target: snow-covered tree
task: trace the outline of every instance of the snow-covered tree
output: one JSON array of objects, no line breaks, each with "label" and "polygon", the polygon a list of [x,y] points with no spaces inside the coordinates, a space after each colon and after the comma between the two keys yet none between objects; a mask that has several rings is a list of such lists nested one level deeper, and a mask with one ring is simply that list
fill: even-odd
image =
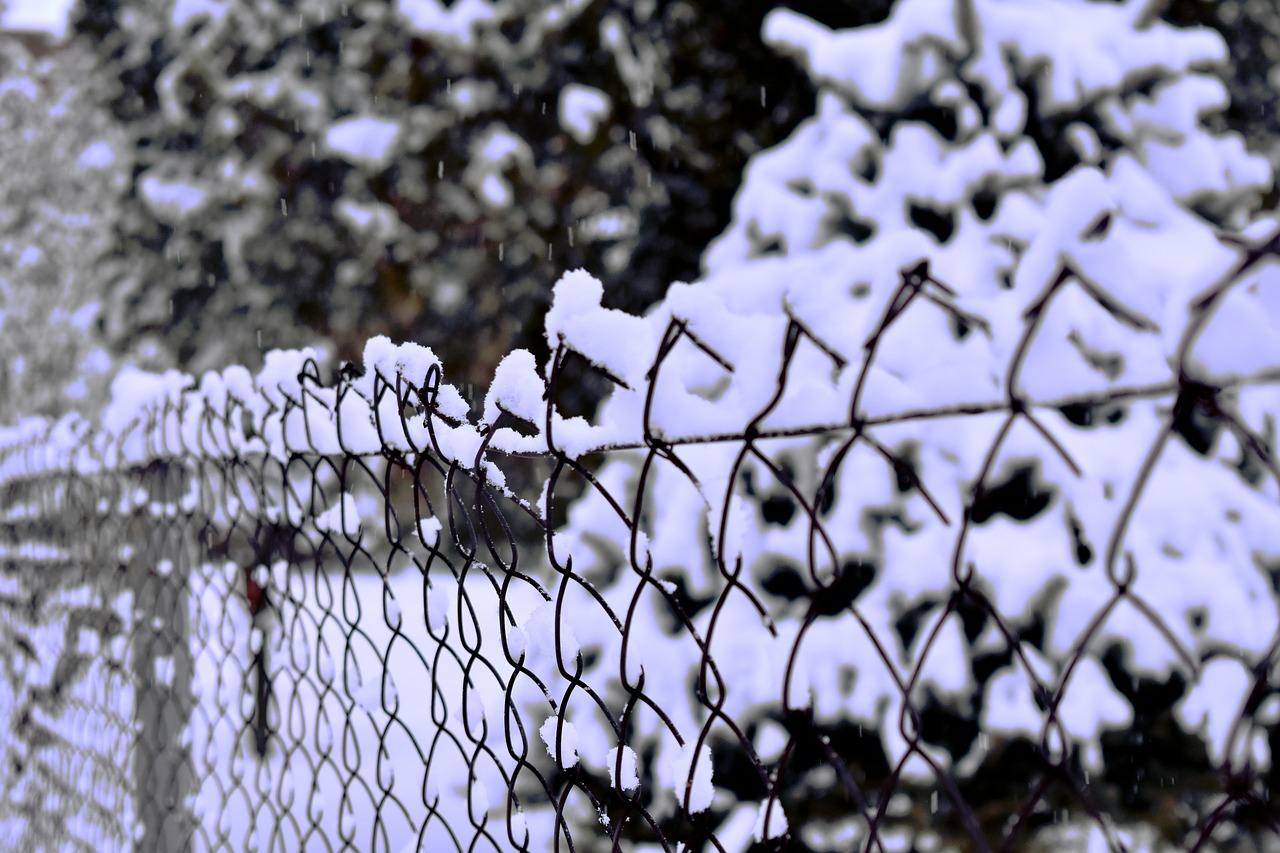
[{"label": "snow-covered tree", "polygon": [[[807,849],[845,849],[895,837],[1036,835],[1041,844],[1066,844],[1076,832],[1119,846],[1129,831],[1152,833],[1147,844],[1240,843],[1252,810],[1267,810],[1275,731],[1275,682],[1280,509],[1275,448],[1280,290],[1275,219],[1256,210],[1273,174],[1235,135],[1210,132],[1204,120],[1226,106],[1219,35],[1160,23],[1150,2],[906,0],[880,25],[836,31],[784,10],[766,19],[766,40],[798,59],[821,87],[818,111],[784,143],[752,159],[728,230],[708,249],[703,280],[678,286],[644,319],[601,308],[602,285],[583,272],[561,280],[545,325],[549,343],[586,359],[618,383],[594,423],[552,419],[553,441],[566,452],[636,446],[632,459],[611,458],[552,543],[565,621],[553,630],[530,627],[532,669],[560,685],[553,647],[584,652],[582,678],[604,701],[569,685],[557,714],[577,742],[575,773],[617,781],[618,734],[639,759],[639,793],[624,795],[668,829],[690,816],[731,850],[785,832]],[[1158,787],[1176,778],[1182,810],[1172,815]],[[1080,820],[1041,830],[1065,810]]]}]

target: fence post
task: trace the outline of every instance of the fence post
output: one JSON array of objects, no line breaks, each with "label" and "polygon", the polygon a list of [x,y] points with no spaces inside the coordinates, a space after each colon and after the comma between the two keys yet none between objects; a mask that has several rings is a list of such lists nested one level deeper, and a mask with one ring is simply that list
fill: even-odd
[{"label": "fence post", "polygon": [[192,688],[193,668],[190,643],[189,612],[191,605],[189,579],[199,554],[188,518],[175,509],[192,474],[187,465],[173,460],[151,464],[141,477],[148,498],[143,506],[136,507],[125,532],[125,542],[137,543],[126,574],[126,586],[133,595],[135,621],[131,628],[132,679],[135,686],[134,716],[136,732],[133,775],[140,850],[177,850],[189,848],[196,823],[191,798],[196,789],[188,733],[195,704]]}]

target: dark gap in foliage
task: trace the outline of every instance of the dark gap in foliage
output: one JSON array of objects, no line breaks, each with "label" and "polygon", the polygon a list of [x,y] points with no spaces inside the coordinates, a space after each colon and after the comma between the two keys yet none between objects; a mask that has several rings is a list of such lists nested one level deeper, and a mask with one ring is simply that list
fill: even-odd
[{"label": "dark gap in foliage", "polygon": [[1092,562],[1094,555],[1094,551],[1085,538],[1082,522],[1072,508],[1068,506],[1066,512],[1066,518],[1072,537],[1074,557],[1079,566],[1084,567]]},{"label": "dark gap in foliage", "polygon": [[957,113],[955,107],[934,103],[927,92],[898,116],[898,121],[919,121],[933,128],[948,142],[955,142],[958,134]]},{"label": "dark gap in foliage", "polygon": [[918,202],[908,204],[908,218],[914,226],[931,233],[941,244],[945,244],[953,236],[955,225],[955,216],[950,210],[940,210]]},{"label": "dark gap in foliage", "polygon": [[1048,507],[1054,497],[1054,489],[1050,486],[1041,487],[1037,482],[1038,463],[1016,467],[1003,481],[984,486],[976,497],[970,512],[971,521],[976,524],[981,524],[1002,513],[1017,521],[1027,521],[1038,515]]},{"label": "dark gap in foliage", "polygon": [[1029,622],[1016,631],[1015,636],[1018,641],[1034,648],[1040,652],[1044,652],[1047,625],[1043,612],[1037,610],[1032,616]]},{"label": "dark gap in foliage", "polygon": [[[567,350],[555,385],[556,395],[554,402],[557,412],[566,418],[579,417],[590,418],[598,402],[611,392],[616,384],[575,351]],[[572,393],[565,392],[572,389]]]},{"label": "dark gap in foliage", "polygon": [[780,562],[761,580],[761,585],[764,590],[772,595],[789,600],[796,600],[809,595],[809,589],[797,567],[785,562]]},{"label": "dark gap in foliage", "polygon": [[920,725],[920,736],[927,742],[944,748],[957,760],[969,752],[980,731],[977,719],[960,715],[957,711],[940,701],[932,690],[927,690],[923,707],[919,709]]},{"label": "dark gap in foliage", "polygon": [[837,487],[835,478],[824,481],[822,488],[819,490],[815,497],[817,513],[821,516],[825,517],[833,510],[836,497]]},{"label": "dark gap in foliage", "polygon": [[1012,659],[1012,653],[1008,649],[1000,652],[975,653],[973,657],[973,671],[978,684],[985,684],[999,670],[1009,665]]},{"label": "dark gap in foliage", "polygon": [[877,509],[873,508],[864,511],[864,519],[876,530],[891,525],[907,535],[912,535],[921,529],[923,522],[910,520],[900,509]]},{"label": "dark gap in foliage", "polygon": [[1058,114],[1042,114],[1040,88],[1045,78],[1039,75],[1018,76],[1014,84],[1027,98],[1027,120],[1025,131],[1039,152],[1044,163],[1044,179],[1047,184],[1057,181],[1082,162],[1080,154],[1072,144],[1070,134],[1066,132],[1068,124],[1081,123],[1090,128],[1097,137],[1101,148],[1101,158],[1125,147],[1122,141],[1107,132],[1107,124],[1098,114],[1095,105],[1086,105],[1081,110]]},{"label": "dark gap in foliage", "polygon": [[879,175],[879,171],[880,165],[878,157],[869,151],[865,151],[858,166],[854,170],[857,175],[867,184],[874,184]]},{"label": "dark gap in foliage", "polygon": [[716,601],[716,595],[697,597],[689,587],[688,582],[683,574],[663,574],[659,576],[667,586],[674,585],[675,589],[665,594],[657,595],[654,600],[660,600],[664,606],[655,607],[653,611],[663,630],[669,636],[675,636],[686,629],[680,615],[682,613],[685,619],[691,620],[701,611]]},{"label": "dark gap in foliage", "polygon": [[780,235],[749,235],[752,245],[749,255],[751,259],[772,256],[780,256],[786,254],[786,242]]},{"label": "dark gap in foliage", "polygon": [[1124,808],[1149,809],[1161,794],[1161,780],[1172,779],[1180,789],[1189,790],[1206,784],[1216,788],[1220,783],[1203,742],[1197,732],[1184,732],[1173,710],[1185,694],[1188,686],[1182,674],[1176,670],[1163,680],[1134,676],[1125,662],[1125,649],[1121,643],[1113,643],[1103,655],[1101,661],[1113,685],[1129,702],[1133,709],[1133,722],[1127,730],[1103,732],[1101,739],[1106,781],[1113,786]]},{"label": "dark gap in foliage", "polygon": [[986,100],[986,95],[983,86],[971,80],[962,80],[966,93],[970,101],[978,111],[982,127],[990,127],[990,107]]},{"label": "dark gap in foliage", "polygon": [[1209,456],[1215,444],[1222,427],[1221,420],[1217,414],[1216,390],[1208,385],[1185,379],[1173,407],[1172,420],[1172,429],[1193,451],[1202,456]]},{"label": "dark gap in foliage", "polygon": [[1123,422],[1127,416],[1127,406],[1118,402],[1111,402],[1098,404],[1081,402],[1069,404],[1060,407],[1059,411],[1066,420],[1076,426],[1086,428],[1098,427],[1104,424],[1111,425],[1116,425]]},{"label": "dark gap in foliage", "polygon": [[783,494],[776,494],[767,498],[762,502],[761,509],[762,517],[765,523],[784,526],[790,522],[796,511],[797,507],[796,503],[790,496]]},{"label": "dark gap in foliage", "polygon": [[810,179],[806,177],[799,177],[789,180],[786,184],[787,189],[803,198],[813,198],[817,193],[816,188]]},{"label": "dark gap in foliage", "polygon": [[989,618],[988,612],[975,598],[972,594],[962,594],[958,592],[952,595],[952,603],[955,612],[961,621],[962,629],[967,641],[971,644],[975,642],[987,625]]},{"label": "dark gap in foliage", "polygon": [[810,776],[812,769],[831,765],[828,753],[834,753],[847,768],[854,782],[865,789],[874,788],[890,774],[891,767],[878,734],[874,729],[849,721],[817,724],[809,713],[798,710],[778,720],[791,735],[793,746],[782,790],[792,792],[784,802],[787,807],[788,817],[806,815],[805,821],[825,815],[830,819],[848,815],[852,797],[838,782],[821,796],[805,795],[815,793],[799,790],[798,781]]},{"label": "dark gap in foliage", "polygon": [[995,190],[989,187],[984,187],[973,194],[971,202],[976,216],[982,221],[990,221],[994,215],[999,203],[1000,197]]},{"label": "dark gap in foliage", "polygon": [[584,670],[590,670],[599,660],[603,650],[599,644],[591,644],[580,648],[579,652]]},{"label": "dark gap in foliage", "polygon": [[1109,232],[1114,220],[1110,212],[1106,211],[1087,227],[1084,230],[1081,235],[1081,240],[1085,242],[1091,242],[1103,240]]},{"label": "dark gap in foliage", "polygon": [[876,232],[876,227],[874,221],[859,218],[850,213],[843,216],[836,223],[836,233],[847,237],[856,244],[861,244],[870,240]]},{"label": "dark gap in foliage", "polygon": [[872,583],[879,572],[875,564],[854,559],[844,561],[838,574],[829,585],[823,587],[814,593],[812,608],[814,613],[821,616],[835,616],[845,612]]},{"label": "dark gap in foliage", "polygon": [[924,601],[910,608],[895,620],[894,627],[899,636],[904,649],[909,649],[914,641],[926,615],[936,606],[937,602],[927,597]]},{"label": "dark gap in foliage", "polygon": [[919,476],[920,464],[919,454],[920,446],[915,442],[907,442],[893,450],[894,456],[893,468],[895,489],[900,494],[905,494],[915,489]]},{"label": "dark gap in foliage", "polygon": [[858,112],[864,116],[876,131],[882,143],[887,146],[891,139],[894,128],[906,122],[916,122],[933,128],[944,140],[955,143],[958,133],[957,110],[952,106],[935,102],[931,93],[925,92],[917,95],[901,109],[888,112],[871,110],[864,107],[859,107]]}]

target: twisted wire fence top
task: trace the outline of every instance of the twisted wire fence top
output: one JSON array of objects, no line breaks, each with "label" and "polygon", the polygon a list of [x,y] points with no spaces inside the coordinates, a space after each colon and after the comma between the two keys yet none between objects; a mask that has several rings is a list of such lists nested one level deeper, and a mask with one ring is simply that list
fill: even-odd
[{"label": "twisted wire fence top", "polygon": [[[901,849],[906,842],[988,849],[1100,839],[1107,845],[1230,846],[1277,831],[1271,750],[1277,739],[1278,470],[1274,452],[1280,356],[1274,346],[1276,233],[1196,243],[1198,281],[1185,276],[1145,312],[1132,276],[1152,273],[1095,264],[1090,245],[1139,234],[1121,210],[1102,209],[1078,231],[1027,249],[1051,259],[1009,289],[957,290],[912,240],[857,247],[845,244],[680,286],[644,319],[600,307],[600,284],[580,271],[559,282],[545,328],[555,355],[542,371],[520,350],[502,362],[477,418],[425,348],[371,340],[362,367],[345,366],[326,382],[316,352],[273,352],[257,378],[238,368],[203,377],[127,375],[101,421],[27,422],[7,432],[0,461],[4,492],[6,687],[11,708],[5,831],[12,842],[209,849],[793,849]],[[556,390],[574,365],[604,373],[616,386],[593,422],[560,415]],[[1071,319],[1105,320],[1120,357],[1081,339]],[[1097,190],[1088,172],[1061,193]]]}]

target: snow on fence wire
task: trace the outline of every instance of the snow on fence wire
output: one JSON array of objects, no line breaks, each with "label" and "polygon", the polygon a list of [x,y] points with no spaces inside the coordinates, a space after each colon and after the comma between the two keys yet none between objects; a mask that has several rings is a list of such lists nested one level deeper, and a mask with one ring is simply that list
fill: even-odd
[{"label": "snow on fence wire", "polygon": [[[555,355],[542,373],[524,351],[503,361],[477,418],[425,348],[371,340],[363,362],[325,378],[316,352],[271,352],[256,379],[239,367],[202,378],[124,374],[100,423],[29,421],[7,431],[0,460],[3,572],[4,840],[12,849],[387,850],[927,849],[1275,847],[1276,826],[1278,498],[1275,435],[1280,354],[1245,320],[1274,296],[1277,236],[1222,239],[1216,279],[1157,323],[1119,301],[1065,253],[1043,282],[963,302],[907,241],[867,250],[834,243],[791,275],[730,273],[673,291],[646,319],[600,307],[600,285],[583,272],[562,279],[545,326]],[[616,386],[593,423],[559,413],[557,388],[582,369],[602,371]],[[1091,309],[1111,317],[1123,356],[1084,350],[1052,317]],[[1126,385],[1106,358],[1165,369],[1165,376]],[[903,372],[904,351],[930,372]],[[976,370],[995,353],[998,372]]]}]

